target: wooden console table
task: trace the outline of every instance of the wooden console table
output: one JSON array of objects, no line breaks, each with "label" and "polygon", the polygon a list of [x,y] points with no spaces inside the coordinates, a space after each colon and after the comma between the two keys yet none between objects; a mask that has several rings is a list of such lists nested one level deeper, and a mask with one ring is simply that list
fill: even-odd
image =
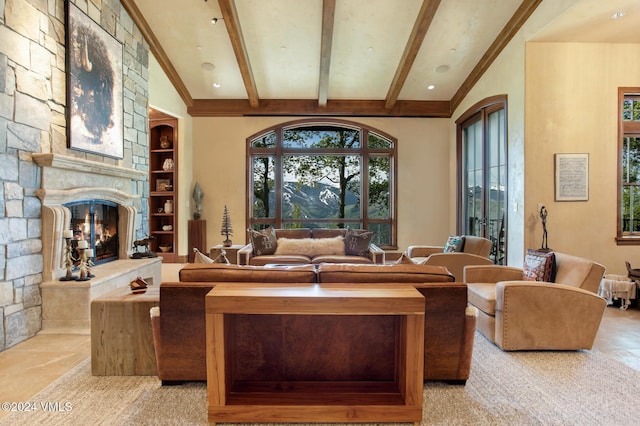
[{"label": "wooden console table", "polygon": [[420,422],[422,417],[424,330],[424,297],[410,285],[292,284],[233,283],[217,285],[206,297],[206,321],[208,422],[337,422]]}]

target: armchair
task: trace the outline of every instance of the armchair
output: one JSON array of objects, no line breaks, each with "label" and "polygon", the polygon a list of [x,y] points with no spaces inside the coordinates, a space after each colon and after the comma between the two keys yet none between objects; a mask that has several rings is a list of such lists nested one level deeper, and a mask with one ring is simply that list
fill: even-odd
[{"label": "armchair", "polygon": [[464,236],[464,244],[461,252],[443,252],[444,246],[414,245],[408,247],[407,254],[415,263],[420,263],[426,265],[441,266],[445,266],[457,281],[462,281],[464,267],[468,265],[491,265],[494,263],[488,258],[492,248],[492,242],[486,238],[474,236]]},{"label": "armchair", "polygon": [[467,283],[469,305],[477,308],[479,312],[475,329],[504,350],[579,350],[592,348],[606,305],[606,300],[596,294],[605,270],[604,266],[588,259],[561,253],[555,253],[556,267],[555,282],[522,281],[523,269],[501,265],[482,266],[467,266],[464,270],[464,276]]}]

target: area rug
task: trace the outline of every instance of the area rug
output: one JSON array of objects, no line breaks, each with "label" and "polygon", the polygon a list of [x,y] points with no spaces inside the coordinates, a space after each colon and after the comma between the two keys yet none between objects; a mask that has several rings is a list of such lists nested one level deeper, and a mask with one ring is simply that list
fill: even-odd
[{"label": "area rug", "polygon": [[[640,402],[640,373],[598,351],[570,352],[504,352],[477,333],[475,342],[471,375],[465,386],[436,382],[426,384],[424,390],[423,425],[637,425]],[[202,383],[188,383],[183,385],[162,387],[157,377],[97,377],[91,375],[90,360],[88,359],[34,397],[29,403],[33,409],[12,413],[0,421],[0,425],[206,425],[206,385]]]}]

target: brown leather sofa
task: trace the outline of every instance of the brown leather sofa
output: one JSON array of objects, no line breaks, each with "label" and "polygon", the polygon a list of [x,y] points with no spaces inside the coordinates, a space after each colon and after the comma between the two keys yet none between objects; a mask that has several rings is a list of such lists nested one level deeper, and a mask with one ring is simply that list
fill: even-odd
[{"label": "brown leather sofa", "polygon": [[360,283],[412,283],[425,297],[425,348],[424,379],[465,383],[469,376],[476,318],[474,309],[467,309],[467,291],[465,283],[456,283],[445,268],[419,265],[378,265],[332,264],[269,267],[216,264],[190,264],[180,270],[180,282],[163,282],[160,287],[160,315],[152,319],[158,375],[164,384],[185,381],[206,381],[205,316],[205,295],[218,283],[226,282],[309,283],[347,282],[356,285]]},{"label": "brown leather sofa", "polygon": [[306,283],[315,283],[316,273],[313,265],[291,266],[282,266],[270,268],[221,264],[189,264],[179,271],[179,282],[162,282],[160,288],[160,315],[152,320],[158,375],[164,384],[183,381],[206,381],[205,320],[205,296],[218,282]]},{"label": "brown leather sofa", "polygon": [[435,380],[465,383],[469,376],[471,365],[477,309],[467,309],[467,285],[461,282],[453,282],[454,278],[445,267],[424,265],[367,265],[321,264],[318,268],[318,283],[325,283],[384,283],[411,283],[425,298],[424,367],[424,380]]},{"label": "brown leather sofa", "polygon": [[[370,244],[367,256],[363,256],[343,254],[333,254],[319,253],[313,256],[304,255],[299,253],[289,253],[262,255],[255,255],[251,242],[240,249],[237,254],[238,264],[243,265],[292,264],[306,264],[311,263],[315,264],[326,263],[346,263],[381,264],[385,262],[385,252],[374,244]],[[293,229],[275,229],[276,241],[281,238],[294,239],[310,239],[317,240],[327,238],[332,238],[346,235],[346,229],[340,229],[318,228],[314,229],[306,228],[295,228]],[[362,230],[356,230],[356,232],[365,232]]]}]

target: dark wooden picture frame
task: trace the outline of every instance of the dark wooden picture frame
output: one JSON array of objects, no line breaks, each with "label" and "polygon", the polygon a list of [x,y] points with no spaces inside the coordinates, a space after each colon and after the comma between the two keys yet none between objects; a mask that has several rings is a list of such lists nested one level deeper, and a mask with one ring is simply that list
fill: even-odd
[{"label": "dark wooden picture frame", "polygon": [[171,183],[170,179],[156,179],[156,191],[170,191],[169,187],[171,187]]},{"label": "dark wooden picture frame", "polygon": [[67,136],[69,148],[122,159],[124,154],[123,137],[123,45],[71,2],[66,0],[66,66],[67,88]]}]

